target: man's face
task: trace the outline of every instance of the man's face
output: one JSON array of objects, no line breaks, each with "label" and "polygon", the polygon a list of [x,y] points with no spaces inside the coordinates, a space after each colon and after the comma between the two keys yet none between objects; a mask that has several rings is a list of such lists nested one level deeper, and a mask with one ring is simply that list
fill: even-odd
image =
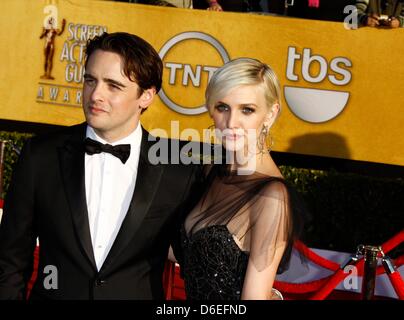
[{"label": "man's face", "polygon": [[122,59],[119,54],[101,50],[96,50],[91,55],[88,60],[84,77],[83,98],[83,107],[87,123],[91,126],[100,137],[109,142],[113,142],[129,135],[137,126],[145,93],[138,97],[139,88],[137,84],[129,79],[123,72],[123,64]]}]

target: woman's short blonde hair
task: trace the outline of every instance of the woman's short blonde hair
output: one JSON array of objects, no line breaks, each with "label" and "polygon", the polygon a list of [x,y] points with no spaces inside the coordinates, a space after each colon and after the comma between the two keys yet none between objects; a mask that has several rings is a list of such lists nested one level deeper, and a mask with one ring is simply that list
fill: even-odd
[{"label": "woman's short blonde hair", "polygon": [[280,86],[278,78],[272,68],[256,59],[248,58],[238,58],[228,62],[218,69],[215,72],[210,80],[205,93],[206,102],[206,106],[210,111],[215,103],[224,97],[233,88],[243,85],[262,85],[268,108],[269,108],[276,103],[280,104]]}]

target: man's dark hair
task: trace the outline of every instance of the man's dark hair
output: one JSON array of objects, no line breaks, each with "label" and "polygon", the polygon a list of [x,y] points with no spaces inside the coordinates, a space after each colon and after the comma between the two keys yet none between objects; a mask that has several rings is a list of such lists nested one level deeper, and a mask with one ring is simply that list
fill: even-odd
[{"label": "man's dark hair", "polygon": [[138,36],[124,32],[110,33],[105,33],[87,41],[85,65],[86,66],[91,55],[97,50],[101,50],[115,53],[120,55],[123,60],[123,72],[130,80],[136,82],[140,88],[139,97],[143,92],[145,90],[153,87],[156,89],[156,93],[160,90],[162,82],[162,73],[163,67],[162,62],[158,54],[150,44]]}]

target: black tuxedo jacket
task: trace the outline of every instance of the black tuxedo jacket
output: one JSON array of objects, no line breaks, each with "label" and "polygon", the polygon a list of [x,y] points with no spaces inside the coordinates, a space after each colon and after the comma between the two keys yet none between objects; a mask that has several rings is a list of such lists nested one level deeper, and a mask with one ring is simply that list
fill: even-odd
[{"label": "black tuxedo jacket", "polygon": [[94,258],[89,226],[85,192],[84,169],[84,154],[83,141],[85,137],[86,123],[71,127],[51,136],[33,138],[26,143],[13,174],[13,178],[5,202],[3,220],[0,229],[0,299],[16,299],[25,297],[26,284],[32,273],[33,252],[38,236],[40,245],[38,276],[30,297],[34,299],[163,299],[162,274],[167,255],[168,248],[174,232],[178,229],[178,225],[182,212],[187,212],[187,203],[193,203],[200,194],[198,182],[200,167],[196,165],[170,164],[151,164],[148,158],[148,151],[155,142],[149,140],[148,131],[143,131],[137,179],[134,193],[128,211],[113,245],[101,269],[97,270]]}]

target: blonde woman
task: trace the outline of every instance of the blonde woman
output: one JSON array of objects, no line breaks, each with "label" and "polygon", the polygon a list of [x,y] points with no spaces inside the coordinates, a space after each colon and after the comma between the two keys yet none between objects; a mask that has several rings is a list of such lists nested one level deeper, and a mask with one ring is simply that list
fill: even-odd
[{"label": "blonde woman", "polygon": [[206,91],[206,104],[224,148],[234,161],[230,164],[210,165],[207,169],[207,190],[199,202],[188,215],[183,224],[181,234],[181,247],[174,248],[184,277],[187,299],[271,299],[276,274],[286,268],[290,256],[292,245],[302,227],[301,210],[300,205],[293,190],[288,186],[268,150],[270,146],[267,138],[271,129],[280,113],[280,89],[277,77],[269,66],[256,60],[248,58],[241,58],[229,62],[215,72]]}]

